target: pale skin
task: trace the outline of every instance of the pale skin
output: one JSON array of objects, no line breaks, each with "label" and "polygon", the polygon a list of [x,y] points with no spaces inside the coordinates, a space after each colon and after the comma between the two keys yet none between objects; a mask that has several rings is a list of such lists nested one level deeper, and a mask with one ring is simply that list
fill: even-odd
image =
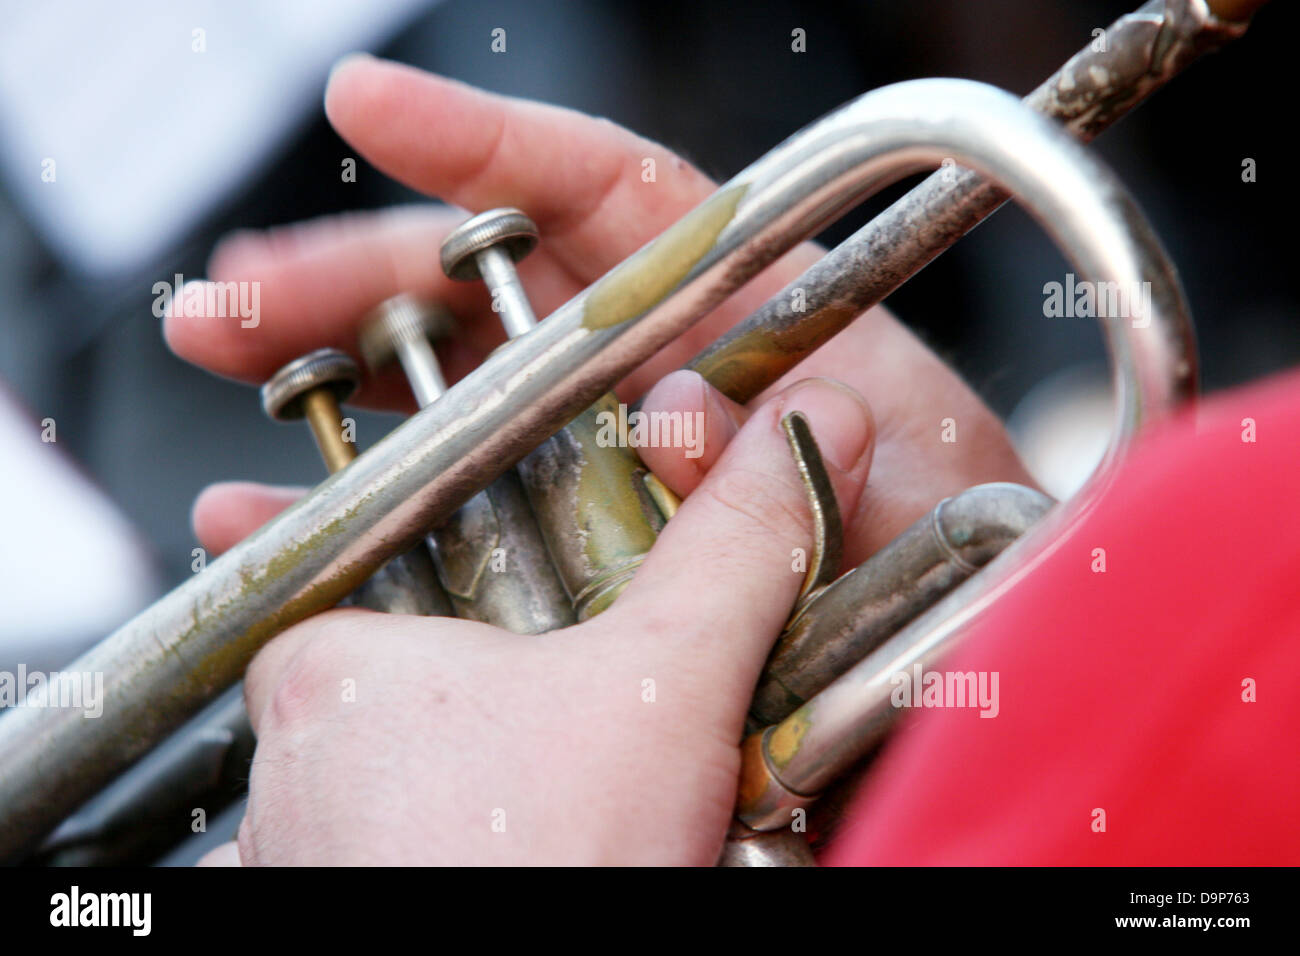
[{"label": "pale skin", "polygon": [[[630,587],[610,611],[584,624],[530,639],[471,622],[335,610],[291,628],[260,651],[247,674],[246,697],[258,740],[247,814],[236,843],[212,852],[205,862],[234,864],[511,863],[712,864],[718,855],[734,802],[743,716],[759,670],[800,589],[791,555],[812,546],[811,518],[778,422],[790,410],[805,413],[828,463],[846,525],[846,565],[857,564],[944,497],[986,480],[1030,482],[998,421],[968,387],[885,310],[873,309],[746,408],[732,403],[691,373],[673,371],[808,266],[819,250],[808,244],[790,253],[618,387],[627,402],[646,393],[645,409],[706,413],[704,455],[689,459],[681,448],[644,449],[643,458],[685,500]],[[489,94],[397,64],[356,56],[335,67],[326,94],[326,113],[339,134],[378,170],[465,210],[517,205],[536,219],[543,243],[520,269],[538,314],[545,316],[707,197],[715,184],[672,153],[603,119]],[[439,353],[452,380],[464,374],[503,338],[482,285],[450,282],[436,265],[440,241],[467,213],[431,206],[330,218],[223,240],[208,265],[212,281],[261,280],[262,317],[256,330],[212,319],[170,316],[164,332],[175,353],[218,374],[255,383],[306,350],[332,345],[355,352],[357,323],[367,308],[400,291],[439,297],[462,318],[463,334]],[[293,501],[302,491],[226,482],[206,489],[193,509],[196,535],[213,552],[225,550]],[[372,408],[410,409],[412,400],[395,372],[366,386],[357,401]],[[939,440],[944,418],[957,421],[958,441]],[[655,159],[656,182],[641,179],[646,158]]]}]

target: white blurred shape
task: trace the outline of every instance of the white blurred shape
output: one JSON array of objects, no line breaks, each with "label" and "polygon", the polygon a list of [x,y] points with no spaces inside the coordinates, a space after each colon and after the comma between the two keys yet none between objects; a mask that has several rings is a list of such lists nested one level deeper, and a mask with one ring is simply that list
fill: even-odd
[{"label": "white blurred shape", "polygon": [[20,662],[32,670],[46,670],[63,665],[85,647],[111,632],[157,595],[160,585],[143,547],[122,514],[70,462],[55,443],[41,441],[41,423],[26,415],[0,390],[0,447],[5,448],[5,465],[0,470],[0,502],[4,502],[5,525],[0,543],[0,670],[13,671]]},{"label": "white blurred shape", "polygon": [[1031,389],[1008,418],[1007,427],[1024,464],[1046,492],[1062,501],[1078,490],[1102,458],[1114,426],[1114,401],[1107,369],[1101,365],[1089,363],[1070,367],[1053,374]]},{"label": "white blurred shape", "polygon": [[[140,267],[184,236],[223,196],[260,168],[311,111],[319,111],[327,67],[342,54],[379,45],[431,0],[133,0],[129,3],[63,0],[33,3],[0,2],[0,168],[17,202],[57,254],[85,272],[103,274]],[[43,160],[55,160],[55,182],[42,182]],[[202,29],[205,52],[194,52],[194,31]]]}]

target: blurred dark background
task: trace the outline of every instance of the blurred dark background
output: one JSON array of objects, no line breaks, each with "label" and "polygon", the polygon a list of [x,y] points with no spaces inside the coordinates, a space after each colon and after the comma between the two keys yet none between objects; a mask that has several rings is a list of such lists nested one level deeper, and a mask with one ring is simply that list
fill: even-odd
[{"label": "blurred dark background", "polygon": [[[613,119],[682,152],[718,180],[730,176],[794,131],[864,90],[913,77],[960,75],[1024,94],[1138,0],[881,0],[877,2],[750,0],[742,4],[701,0],[448,0],[420,12],[374,52],[495,90],[554,102]],[[274,426],[262,416],[254,390],[218,379],[178,361],[166,350],[150,308],[154,281],[201,276],[214,241],[228,229],[267,226],[358,207],[377,207],[421,199],[362,163],[356,184],[340,182],[340,159],[355,153],[328,128],[317,102],[270,164],[228,197],[180,242],[129,274],[87,275],[60,259],[22,215],[9,184],[0,184],[0,383],[35,422],[50,416],[59,423],[59,448],[100,486],[136,529],[163,588],[191,573],[190,503],[207,482],[228,477],[312,484],[321,469],[305,430]],[[1290,283],[1293,190],[1282,140],[1290,133],[1283,65],[1298,27],[1295,5],[1278,1],[1261,12],[1246,37],[1192,68],[1094,145],[1136,195],[1180,268],[1198,328],[1206,390],[1224,389],[1300,363],[1297,297]],[[1104,358],[1094,322],[1042,319],[1042,285],[1065,272],[1065,264],[1030,219],[1008,207],[924,271],[887,303],[962,373],[999,413],[1009,415],[1032,387],[1064,369],[1094,365]],[[358,415],[363,446],[381,435],[394,420]],[[509,29],[508,54],[492,55],[487,36],[496,25]],[[824,237],[836,242],[866,220],[860,209]],[[807,53],[792,53],[789,36],[796,26],[807,30]],[[1242,160],[1258,162],[1258,182],[1242,182]]]}]

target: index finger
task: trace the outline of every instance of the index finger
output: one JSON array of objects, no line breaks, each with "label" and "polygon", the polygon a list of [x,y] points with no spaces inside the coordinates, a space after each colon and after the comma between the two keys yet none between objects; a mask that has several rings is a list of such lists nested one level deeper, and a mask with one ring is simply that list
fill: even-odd
[{"label": "index finger", "polygon": [[560,107],[493,94],[404,65],[362,55],[345,58],[332,71],[325,98],[325,111],[334,128],[376,167],[416,189],[475,212],[500,205],[522,208],[536,221],[549,249],[562,259],[579,282],[588,283],[678,219],[712,192],[716,184],[680,157],[614,123]]}]

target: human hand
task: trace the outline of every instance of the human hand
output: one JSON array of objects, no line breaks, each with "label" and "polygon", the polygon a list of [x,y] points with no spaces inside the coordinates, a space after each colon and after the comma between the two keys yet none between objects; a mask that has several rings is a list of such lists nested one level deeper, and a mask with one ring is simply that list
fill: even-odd
[{"label": "human hand", "polygon": [[[718,858],[735,799],[744,714],[762,662],[791,610],[803,579],[791,556],[813,546],[811,514],[779,421],[796,409],[811,423],[842,508],[855,504],[870,466],[874,429],[866,404],[848,388],[823,379],[796,384],[758,409],[739,430],[714,419],[706,431],[717,462],[672,519],[630,586],[609,611],[578,626],[527,638],[474,622],[339,609],[319,615],[286,630],[256,655],[244,682],[249,712],[258,740],[237,857],[245,864],[711,864]],[[229,848],[215,858],[235,861]]]}]

